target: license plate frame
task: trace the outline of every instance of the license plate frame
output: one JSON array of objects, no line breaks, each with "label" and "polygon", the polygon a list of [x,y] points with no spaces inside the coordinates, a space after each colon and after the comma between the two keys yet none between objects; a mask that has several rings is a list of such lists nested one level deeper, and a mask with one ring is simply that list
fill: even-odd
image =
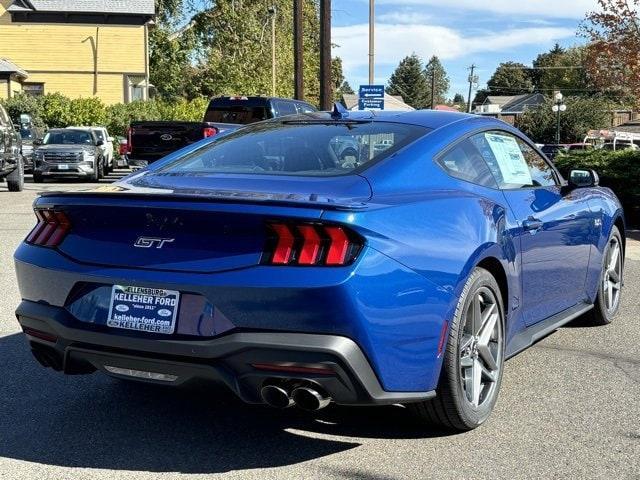
[{"label": "license plate frame", "polygon": [[111,293],[107,323],[107,327],[151,333],[170,335],[175,332],[180,301],[180,291],[148,287],[120,285],[113,285]]}]

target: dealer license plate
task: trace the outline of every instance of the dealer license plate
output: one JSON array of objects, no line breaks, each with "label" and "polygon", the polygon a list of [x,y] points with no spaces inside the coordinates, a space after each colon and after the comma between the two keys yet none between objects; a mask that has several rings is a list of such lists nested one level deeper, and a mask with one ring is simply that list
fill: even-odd
[{"label": "dealer license plate", "polygon": [[69,165],[65,164],[60,164],[57,166],[58,170],[69,170]]},{"label": "dealer license plate", "polygon": [[107,325],[111,327],[141,331],[152,333],[172,334],[175,329],[180,293],[177,291],[143,287],[114,285],[112,289],[110,306]]}]

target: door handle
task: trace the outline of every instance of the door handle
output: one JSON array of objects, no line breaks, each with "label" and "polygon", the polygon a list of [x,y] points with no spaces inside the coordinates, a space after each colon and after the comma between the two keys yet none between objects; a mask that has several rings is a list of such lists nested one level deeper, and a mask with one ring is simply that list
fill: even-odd
[{"label": "door handle", "polygon": [[529,217],[529,218],[523,221],[523,228],[527,231],[536,231],[542,229],[543,225],[544,225],[543,222],[535,218],[531,217]]}]

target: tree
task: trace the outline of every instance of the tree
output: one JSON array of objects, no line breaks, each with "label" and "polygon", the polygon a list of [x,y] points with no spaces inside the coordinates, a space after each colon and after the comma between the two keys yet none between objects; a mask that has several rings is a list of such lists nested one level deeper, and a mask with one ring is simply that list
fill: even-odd
[{"label": "tree", "polygon": [[342,59],[339,57],[334,57],[332,60],[332,81],[335,101],[341,101],[343,94],[353,94],[354,92],[350,85],[346,80],[343,73]]},{"label": "tree", "polygon": [[[588,130],[608,128],[611,124],[611,113],[612,105],[608,100],[597,97],[568,97],[564,99],[568,109],[560,115],[561,142],[579,142],[583,140]],[[557,120],[557,114],[551,110],[554,102],[553,98],[548,97],[545,103],[534,109],[527,110],[518,118],[516,126],[536,142],[543,143],[555,143]]]},{"label": "tree", "polygon": [[[432,56],[425,68],[424,73],[426,81],[428,86],[427,105],[433,105],[445,103],[446,99],[446,95],[449,89],[450,83],[449,78],[442,64],[437,56]],[[435,101],[432,102],[431,95],[432,82],[435,78]]]},{"label": "tree", "polygon": [[386,92],[391,95],[400,95],[407,104],[417,109],[424,108],[427,104],[428,99],[430,95],[429,88],[423,72],[423,63],[415,53],[404,58],[390,77]]},{"label": "tree", "polygon": [[[183,96],[188,98],[226,94],[267,94],[271,92],[271,44],[269,7],[274,6],[276,10],[276,95],[289,97],[293,95],[293,4],[288,0],[274,0],[267,2],[249,2],[245,0],[161,0],[158,4],[158,26],[151,43],[151,77],[160,94],[166,97]],[[319,97],[319,0],[304,2],[303,20],[304,38],[304,83],[306,100],[316,104]]]},{"label": "tree", "polygon": [[580,33],[590,41],[587,47],[587,70],[598,87],[633,99],[636,104],[640,103],[640,34],[640,20],[637,15],[640,8],[640,0],[597,0],[600,10],[588,13],[584,22],[581,26]]},{"label": "tree", "polygon": [[450,103],[454,107],[459,109],[460,111],[465,112],[467,111],[467,102],[462,94],[458,93],[456,93]]},{"label": "tree", "polygon": [[557,44],[548,52],[539,54],[533,62],[534,69],[531,74],[535,90],[550,93],[555,90],[560,90],[572,95],[586,95],[594,93],[585,69],[586,51],[585,47],[576,47],[564,49]]}]

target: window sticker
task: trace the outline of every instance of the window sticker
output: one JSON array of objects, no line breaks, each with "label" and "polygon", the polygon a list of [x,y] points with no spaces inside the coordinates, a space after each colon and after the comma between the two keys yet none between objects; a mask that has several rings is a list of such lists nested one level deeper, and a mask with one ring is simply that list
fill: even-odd
[{"label": "window sticker", "polygon": [[533,185],[532,177],[525,159],[516,139],[510,136],[486,133],[485,137],[494,155],[503,178],[503,181],[508,184]]}]

